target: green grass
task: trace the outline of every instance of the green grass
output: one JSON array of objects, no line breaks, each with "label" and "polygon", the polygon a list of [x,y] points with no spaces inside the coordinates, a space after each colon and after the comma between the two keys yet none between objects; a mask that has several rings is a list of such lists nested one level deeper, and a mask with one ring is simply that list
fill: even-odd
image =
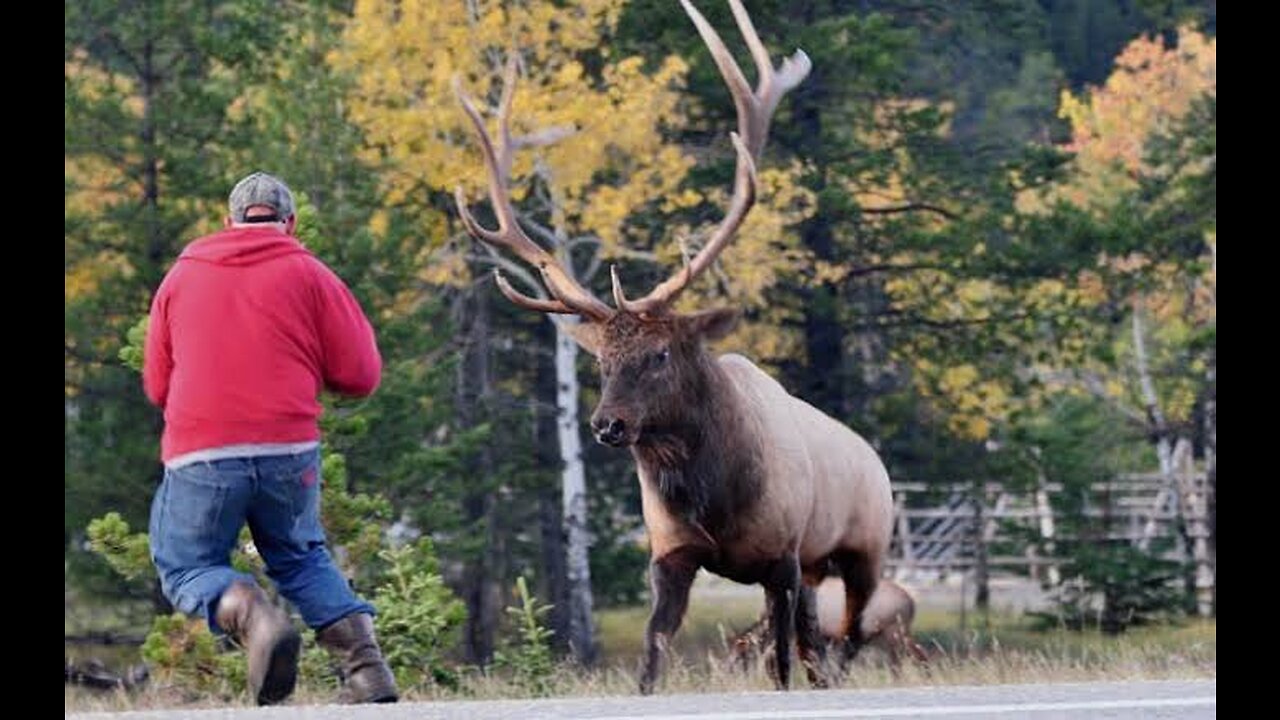
[{"label": "green grass", "polygon": [[[722,598],[695,598],[690,604],[684,620],[671,649],[689,661],[704,657],[709,652],[722,652],[726,641],[755,622],[762,608],[761,601],[753,597],[730,596]],[[643,650],[643,635],[649,614],[648,606],[607,609],[597,613],[597,639],[603,656],[617,662],[639,661]]]}]

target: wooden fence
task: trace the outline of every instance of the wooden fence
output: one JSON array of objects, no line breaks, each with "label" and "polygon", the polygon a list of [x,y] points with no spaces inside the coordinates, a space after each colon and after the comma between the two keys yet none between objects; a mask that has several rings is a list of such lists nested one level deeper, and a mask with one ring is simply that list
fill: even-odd
[{"label": "wooden fence", "polygon": [[[1059,570],[1053,558],[1040,554],[1037,547],[1052,549],[1053,543],[1075,540],[1062,534],[1054,506],[1061,507],[1062,486],[1047,482],[1026,490],[1012,490],[1001,484],[954,483],[948,484],[897,482],[893,486],[897,517],[888,566],[896,578],[916,583],[940,580],[957,573],[968,573],[981,594],[991,573],[1017,573],[1056,582]],[[1157,474],[1133,474],[1096,484],[1082,499],[1084,517],[1095,518],[1105,531],[1094,538],[1127,542],[1146,549],[1159,537],[1174,540],[1168,558],[1194,562],[1196,591],[1201,614],[1208,614],[1216,574],[1208,550],[1206,481],[1203,473],[1178,472],[1171,483]]]}]

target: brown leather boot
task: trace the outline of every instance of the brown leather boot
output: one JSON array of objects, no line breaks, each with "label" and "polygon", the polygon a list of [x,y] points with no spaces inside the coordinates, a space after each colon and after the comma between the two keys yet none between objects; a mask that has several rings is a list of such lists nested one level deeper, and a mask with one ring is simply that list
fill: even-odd
[{"label": "brown leather boot", "polygon": [[295,688],[301,637],[285,612],[272,604],[260,587],[241,581],[235,581],[225,590],[218,602],[215,618],[218,625],[245,649],[248,663],[247,678],[249,688],[259,706],[277,703],[288,697]]},{"label": "brown leather boot", "polygon": [[394,676],[385,661],[375,638],[372,617],[365,613],[354,613],[318,631],[316,637],[318,643],[333,655],[339,665],[339,673],[343,681],[343,688],[338,699],[341,703],[393,703],[399,699]]}]

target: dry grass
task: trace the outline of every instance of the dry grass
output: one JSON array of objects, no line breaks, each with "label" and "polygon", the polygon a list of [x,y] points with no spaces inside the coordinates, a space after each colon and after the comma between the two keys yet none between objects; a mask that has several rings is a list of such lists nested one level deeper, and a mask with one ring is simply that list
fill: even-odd
[{"label": "dry grass", "polygon": [[[1203,678],[1216,676],[1216,622],[1197,620],[1174,626],[1139,628],[1117,637],[1061,630],[1033,631],[1025,619],[1011,615],[994,615],[982,627],[974,627],[975,617],[970,613],[968,629],[960,629],[956,614],[926,611],[918,618],[916,635],[935,654],[929,667],[909,665],[895,678],[876,651],[866,651],[837,686],[847,688],[877,688],[897,686]],[[759,608],[754,600],[725,598],[721,601],[692,606],[657,690],[661,693],[742,692],[773,689],[762,662],[746,673],[726,667],[722,636],[751,622]],[[552,696],[602,696],[635,694],[638,654],[647,611],[639,607],[602,612],[599,618],[600,638],[607,658],[598,668],[586,670],[566,664],[559,667],[549,682]],[[249,704],[246,695],[223,693],[202,697],[185,696],[175,688],[155,684],[140,693],[102,693],[72,687],[66,690],[65,712],[167,707],[213,707]],[[527,697],[529,692],[506,678],[470,671],[463,674],[460,689],[437,688],[406,693],[405,700],[501,699]],[[331,689],[301,687],[291,702],[299,705],[330,702]],[[801,671],[794,672],[794,687],[808,687]]]}]

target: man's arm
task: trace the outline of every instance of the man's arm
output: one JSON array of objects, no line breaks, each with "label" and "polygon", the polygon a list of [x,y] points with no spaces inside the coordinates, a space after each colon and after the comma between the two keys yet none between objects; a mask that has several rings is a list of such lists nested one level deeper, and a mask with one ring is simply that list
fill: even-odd
[{"label": "man's arm", "polygon": [[144,348],[143,383],[145,393],[152,403],[163,409],[166,405],[170,384],[170,379],[173,368],[172,352],[166,315],[166,295],[163,282],[153,299],[150,310]]},{"label": "man's arm", "polygon": [[371,395],[379,385],[382,365],[373,329],[354,296],[341,279],[322,263],[317,261],[319,333],[322,347],[323,377],[325,388],[349,396],[363,397]]}]

